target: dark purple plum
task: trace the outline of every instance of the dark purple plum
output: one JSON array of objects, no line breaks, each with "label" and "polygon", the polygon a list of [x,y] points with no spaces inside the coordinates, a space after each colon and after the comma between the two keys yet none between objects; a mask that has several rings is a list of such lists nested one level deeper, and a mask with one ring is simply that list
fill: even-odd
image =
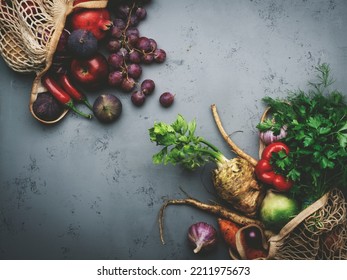
[{"label": "dark purple plum", "polygon": [[71,54],[80,58],[87,58],[93,56],[98,50],[98,42],[96,38],[93,34],[93,33],[87,30],[79,29],[72,31],[68,39],[68,48]]}]

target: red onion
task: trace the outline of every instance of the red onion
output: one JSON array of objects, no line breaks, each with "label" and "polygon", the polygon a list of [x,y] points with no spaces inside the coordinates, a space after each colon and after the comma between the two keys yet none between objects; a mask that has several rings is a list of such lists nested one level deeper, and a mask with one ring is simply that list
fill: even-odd
[{"label": "red onion", "polygon": [[281,129],[279,134],[277,135],[275,135],[273,131],[270,130],[263,132],[260,133],[260,139],[267,145],[280,140],[281,139],[282,139],[287,136],[286,128],[288,127],[284,126]]},{"label": "red onion", "polygon": [[216,229],[212,226],[204,222],[199,222],[190,226],[188,230],[188,238],[189,240],[195,248],[192,252],[196,253],[200,252],[203,248],[204,250],[213,248],[214,247],[217,241],[217,233]]}]

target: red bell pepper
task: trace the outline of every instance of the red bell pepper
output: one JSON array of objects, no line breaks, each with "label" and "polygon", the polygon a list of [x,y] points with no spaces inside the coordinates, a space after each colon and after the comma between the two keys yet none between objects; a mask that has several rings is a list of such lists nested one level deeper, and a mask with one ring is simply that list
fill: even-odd
[{"label": "red bell pepper", "polygon": [[283,150],[288,156],[289,150],[288,146],[281,142],[274,142],[266,147],[263,151],[261,158],[258,162],[255,168],[255,173],[258,179],[263,183],[271,185],[276,189],[283,192],[288,191],[293,185],[293,181],[286,178],[283,175],[275,173],[271,164],[271,160],[273,153],[277,153]]}]

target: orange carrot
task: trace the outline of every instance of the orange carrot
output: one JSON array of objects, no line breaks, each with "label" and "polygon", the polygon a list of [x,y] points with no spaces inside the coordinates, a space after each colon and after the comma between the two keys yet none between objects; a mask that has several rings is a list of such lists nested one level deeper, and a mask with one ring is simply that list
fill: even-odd
[{"label": "orange carrot", "polygon": [[232,249],[236,250],[236,235],[237,231],[241,228],[238,225],[233,222],[229,220],[218,218],[218,223],[222,238],[223,238],[227,245],[231,247]]}]

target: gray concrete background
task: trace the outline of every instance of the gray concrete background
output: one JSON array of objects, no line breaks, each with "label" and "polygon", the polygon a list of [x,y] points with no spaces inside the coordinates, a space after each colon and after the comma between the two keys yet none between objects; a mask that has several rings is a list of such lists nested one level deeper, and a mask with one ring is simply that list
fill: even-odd
[{"label": "gray concrete background", "polygon": [[[158,211],[164,199],[185,197],[180,188],[202,201],[217,200],[213,193],[210,177],[212,164],[195,172],[187,172],[178,167],[153,165],[150,158],[159,149],[149,141],[148,130],[155,121],[172,122],[179,112],[189,120],[196,118],[198,124],[197,133],[216,145],[229,157],[233,156],[217,132],[210,111],[210,105],[216,102],[226,130],[230,133],[241,130],[231,136],[245,151],[257,157],[257,132],[255,128],[264,107],[261,101],[262,96],[285,96],[288,90],[307,89],[307,81],[315,78],[314,67],[320,62],[327,62],[331,66],[336,88],[347,94],[347,27],[347,0],[295,0],[291,1],[251,0],[180,1],[154,0],[147,8],[149,17],[139,26],[142,35],[156,39],[159,46],[167,51],[167,62],[162,65],[144,66],[143,77],[155,79],[157,87],[155,93],[142,108],[135,108],[127,95],[110,90],[121,98],[124,108],[122,118],[113,125],[102,125],[95,120],[89,121],[70,113],[59,125],[43,126],[32,117],[28,109],[29,96],[33,75],[16,74],[0,61],[0,259],[228,259],[227,251],[221,241],[216,250],[207,255],[194,255],[186,240],[186,230],[193,222],[204,221],[217,226],[215,217],[186,206],[171,206],[166,213],[165,232],[166,246],[160,244],[157,220]],[[176,94],[175,105],[168,109],[160,108],[157,97],[165,90]],[[91,101],[99,94],[88,94]]]}]

